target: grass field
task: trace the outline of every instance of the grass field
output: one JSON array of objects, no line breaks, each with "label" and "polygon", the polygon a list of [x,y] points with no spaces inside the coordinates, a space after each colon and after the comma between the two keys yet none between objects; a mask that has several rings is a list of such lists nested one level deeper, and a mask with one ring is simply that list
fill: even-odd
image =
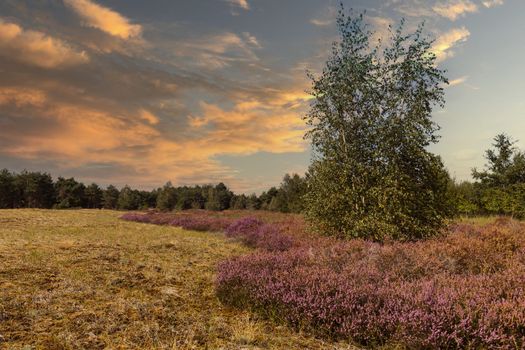
[{"label": "grass field", "polygon": [[222,234],[191,232],[172,227],[125,222],[118,219],[120,212],[93,210],[65,211],[37,210],[0,210],[0,349],[263,349],[349,349],[349,345],[328,343],[257,318],[252,314],[227,308],[219,303],[214,292],[215,267],[218,262],[228,257],[249,252],[248,248],[226,239]]}]

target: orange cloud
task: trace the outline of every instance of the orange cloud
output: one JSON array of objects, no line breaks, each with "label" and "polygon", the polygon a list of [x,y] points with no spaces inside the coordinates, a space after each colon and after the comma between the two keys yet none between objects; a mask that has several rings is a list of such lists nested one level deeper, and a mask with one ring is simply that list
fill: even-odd
[{"label": "orange cloud", "polygon": [[141,110],[140,111],[140,117],[144,120],[148,122],[152,125],[155,125],[159,123],[159,118],[150,112],[144,109],[143,109]]},{"label": "orange cloud", "polygon": [[322,27],[332,25],[334,22],[334,20],[330,19],[315,19],[315,18],[310,20],[310,23],[316,26]]},{"label": "orange cloud", "polygon": [[246,32],[243,38],[236,34],[231,32],[226,32],[206,37],[177,46],[178,55],[191,57],[193,62],[206,68],[215,69],[219,69],[228,66],[233,62],[257,62],[259,59],[253,50],[261,47],[256,37]]},{"label": "orange cloud", "polygon": [[141,36],[142,28],[140,25],[130,23],[130,20],[113,10],[102,6],[90,0],[64,0],[64,3],[79,15],[84,20],[83,25],[96,28],[111,35],[124,39],[128,39]]},{"label": "orange cloud", "polygon": [[9,59],[44,68],[61,68],[85,63],[89,61],[89,56],[83,51],[76,51],[60,39],[54,38],[38,31],[29,30],[25,30],[18,25],[13,23],[6,22],[0,19],[0,55]]},{"label": "orange cloud", "polygon": [[245,10],[249,10],[250,8],[249,4],[247,0],[225,0],[228,2],[233,5],[243,8]]},{"label": "orange cloud", "polygon": [[201,103],[202,116],[190,118],[190,124],[199,137],[189,143],[200,152],[206,152],[210,157],[220,154],[228,154],[245,155],[263,151],[276,153],[293,152],[302,152],[305,148],[303,137],[305,129],[304,123],[301,117],[301,111],[286,106],[290,102],[294,102],[306,97],[292,92],[277,97],[265,103],[255,100],[250,100],[237,103],[234,108],[227,110],[215,105],[205,103]]},{"label": "orange cloud", "polygon": [[451,87],[455,86],[460,85],[466,82],[468,78],[468,76],[461,76],[461,77],[454,79],[449,82],[449,86]]},{"label": "orange cloud", "polygon": [[9,104],[13,104],[17,107],[30,106],[41,106],[46,102],[46,97],[43,92],[31,89],[17,88],[0,88],[0,106]]},{"label": "orange cloud", "polygon": [[456,46],[466,41],[470,35],[470,32],[464,27],[456,28],[449,31],[438,37],[433,46],[432,51],[436,54],[438,64],[446,59],[454,56],[454,52],[452,49]]},{"label": "orange cloud", "polygon": [[55,100],[43,91],[33,88],[0,88],[0,106],[7,111],[9,105],[14,106],[13,118],[31,117],[32,130],[0,128],[0,139],[6,141],[1,153],[21,159],[52,159],[66,168],[80,168],[91,163],[111,164],[128,170],[110,179],[122,183],[158,184],[168,179],[176,183],[207,183],[217,181],[227,181],[235,188],[243,190],[251,186],[235,178],[235,172],[216,161],[215,157],[221,155],[247,155],[262,151],[277,153],[304,151],[305,145],[303,140],[304,126],[301,117],[301,108],[291,108],[287,105],[307,98],[297,91],[283,92],[264,102],[253,99],[237,103],[233,109],[225,109],[213,104],[201,103],[201,116],[193,118],[186,130],[178,130],[176,135],[170,135],[159,128],[159,118],[143,107],[135,111],[112,111]]}]

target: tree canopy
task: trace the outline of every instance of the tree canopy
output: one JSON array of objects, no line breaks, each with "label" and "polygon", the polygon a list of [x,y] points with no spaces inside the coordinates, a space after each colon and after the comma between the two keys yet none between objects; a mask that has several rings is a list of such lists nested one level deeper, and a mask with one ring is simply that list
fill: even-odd
[{"label": "tree canopy", "polygon": [[418,239],[434,234],[443,224],[443,220],[449,213],[446,196],[449,177],[439,157],[429,152],[426,147],[438,140],[437,132],[439,128],[431,116],[434,106],[444,106],[444,84],[448,83],[443,71],[436,67],[435,56],[431,51],[432,41],[423,36],[423,25],[411,34],[404,34],[404,21],[391,33],[390,41],[374,44],[370,42],[374,34],[369,31],[362,14],[348,16],[342,7],[337,20],[341,40],[333,44],[332,52],[321,75],[317,77],[311,74],[313,103],[305,119],[310,128],[306,136],[312,143],[314,158],[309,170],[308,190],[305,197],[307,218],[322,232],[350,237],[364,237],[379,241],[387,238],[402,239]]}]

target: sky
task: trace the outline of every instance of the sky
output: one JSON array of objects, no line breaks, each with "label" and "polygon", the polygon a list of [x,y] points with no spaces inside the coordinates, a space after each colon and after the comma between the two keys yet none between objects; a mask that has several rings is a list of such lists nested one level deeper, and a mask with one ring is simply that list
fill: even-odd
[{"label": "sky", "polygon": [[[74,177],[82,181],[150,189],[170,181],[176,185],[224,182],[237,193],[257,193],[280,182],[286,172],[304,173],[311,159],[310,146],[303,138],[306,128],[302,119],[309,107],[307,70],[318,75],[329,55],[331,44],[337,37],[335,19],[339,1],[315,0],[1,0],[0,5],[0,167],[19,172],[23,169],[48,172],[54,176]],[[451,83],[446,89],[446,107],[434,111],[433,116],[440,127],[441,140],[430,149],[440,155],[452,176],[459,180],[469,180],[472,167],[484,167],[483,154],[497,134],[505,131],[525,147],[525,48],[521,39],[525,36],[525,0],[343,0],[346,8],[366,12],[367,21],[380,37],[386,34],[388,25],[405,18],[409,30],[424,20],[427,33],[435,39],[433,50]]]}]

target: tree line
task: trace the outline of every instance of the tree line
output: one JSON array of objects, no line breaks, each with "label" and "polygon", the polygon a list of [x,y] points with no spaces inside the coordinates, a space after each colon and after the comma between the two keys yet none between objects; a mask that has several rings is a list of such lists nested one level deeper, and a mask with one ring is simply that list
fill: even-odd
[{"label": "tree line", "polygon": [[229,209],[271,210],[285,212],[299,212],[303,209],[302,198],[306,189],[306,179],[296,174],[286,175],[279,187],[273,187],[259,195],[234,194],[223,182],[216,185],[190,186],[183,186],[175,187],[169,182],[164,186],[151,191],[139,190],[126,186],[120,189],[112,185],[103,188],[94,183],[87,185],[72,178],[59,177],[55,182],[49,173],[24,171],[17,173],[5,169],[0,171],[0,209],[17,208],[47,208],[62,209],[77,208],[131,210],[156,209],[164,211],[174,210],[203,209],[218,211]]}]

